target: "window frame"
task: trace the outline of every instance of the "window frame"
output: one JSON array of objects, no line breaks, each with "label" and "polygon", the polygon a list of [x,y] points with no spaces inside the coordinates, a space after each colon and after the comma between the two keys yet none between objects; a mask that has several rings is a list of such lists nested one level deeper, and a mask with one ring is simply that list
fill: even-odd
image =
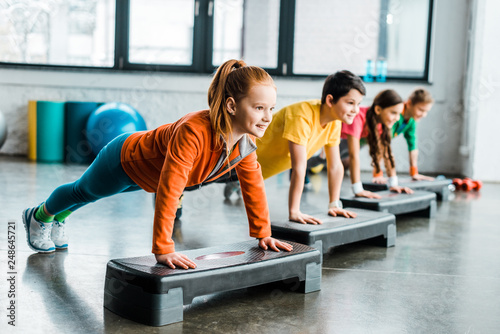
[{"label": "window frame", "polygon": [[[192,65],[146,64],[129,63],[128,59],[129,37],[130,0],[116,0],[115,17],[115,38],[114,65],[110,67],[65,65],[35,64],[4,62],[0,62],[0,67],[7,68],[82,70],[89,72],[93,71],[116,72],[152,72],[150,71],[204,74],[213,73],[217,67],[212,65],[213,40],[214,0],[193,0],[195,4],[193,39]],[[280,77],[317,78],[323,78],[328,75],[312,74],[296,74],[292,73],[294,61],[294,37],[296,0],[280,0],[280,11],[278,37],[278,56],[276,68],[264,68],[269,74]],[[387,81],[410,81],[429,82],[430,75],[429,73],[430,67],[434,5],[434,0],[428,0],[429,4],[424,70],[422,77],[398,76],[387,76]]]}]

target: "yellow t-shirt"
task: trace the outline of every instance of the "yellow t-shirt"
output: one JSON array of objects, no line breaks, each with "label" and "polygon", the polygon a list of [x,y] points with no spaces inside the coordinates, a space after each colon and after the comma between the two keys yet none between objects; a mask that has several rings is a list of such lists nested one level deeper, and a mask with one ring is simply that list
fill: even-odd
[{"label": "yellow t-shirt", "polygon": [[311,100],[293,104],[286,107],[273,114],[273,118],[263,137],[257,139],[257,159],[261,166],[262,172],[264,179],[272,176],[291,168],[291,160],[288,143],[290,141],[299,145],[306,146],[307,156],[308,159],[323,146],[336,146],[340,144],[341,125],[341,121],[333,121],[329,123],[323,128],[320,124],[320,112],[321,100]]}]

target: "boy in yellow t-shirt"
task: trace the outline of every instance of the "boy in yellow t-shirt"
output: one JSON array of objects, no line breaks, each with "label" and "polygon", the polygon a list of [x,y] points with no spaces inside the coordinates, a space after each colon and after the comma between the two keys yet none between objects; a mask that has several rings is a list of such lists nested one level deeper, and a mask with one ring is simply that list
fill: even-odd
[{"label": "boy in yellow t-shirt", "polygon": [[[328,213],[334,216],[341,215],[347,217],[356,217],[355,213],[343,209],[339,199],[344,170],[340,157],[339,148],[341,128],[341,123],[351,124],[359,111],[359,105],[365,93],[365,88],[361,79],[357,76],[348,71],[341,71],[327,77],[324,84],[321,100],[304,101],[287,106],[275,113],[271,122],[263,137],[257,140],[257,155],[264,179],[285,171],[291,169],[289,196],[289,219],[300,223],[321,224],[321,220],[301,212],[300,207],[300,201],[304,186],[304,180],[306,175],[307,161],[316,152],[324,146],[326,152],[329,198]],[[234,189],[234,184],[227,184],[224,193],[227,199],[231,194],[231,189]]]}]

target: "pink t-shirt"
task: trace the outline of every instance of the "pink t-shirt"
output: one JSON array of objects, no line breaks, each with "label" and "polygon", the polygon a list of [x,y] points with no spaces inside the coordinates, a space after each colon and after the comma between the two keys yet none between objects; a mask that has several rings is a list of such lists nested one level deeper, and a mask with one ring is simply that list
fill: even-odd
[{"label": "pink t-shirt", "polygon": [[366,114],[369,108],[368,106],[360,106],[360,111],[354,119],[352,124],[350,125],[343,123],[342,122],[341,139],[347,139],[347,135],[351,135],[354,137],[359,139],[367,137],[368,131],[365,126],[366,120]]}]

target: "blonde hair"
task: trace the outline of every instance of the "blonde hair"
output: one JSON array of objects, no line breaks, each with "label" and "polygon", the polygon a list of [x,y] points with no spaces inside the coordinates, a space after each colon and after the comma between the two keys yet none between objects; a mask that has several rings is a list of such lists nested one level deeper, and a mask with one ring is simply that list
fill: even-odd
[{"label": "blonde hair", "polygon": [[434,100],[431,95],[431,93],[427,90],[423,88],[416,88],[410,95],[408,99],[412,104],[413,105],[415,105],[421,103],[429,104],[434,102]]},{"label": "blonde hair", "polygon": [[225,62],[217,69],[210,86],[208,92],[209,115],[212,128],[215,133],[216,145],[222,145],[221,136],[227,143],[232,130],[232,120],[227,108],[226,102],[228,98],[233,98],[236,103],[246,96],[253,85],[257,84],[270,85],[276,88],[273,80],[269,74],[260,67],[252,66],[247,66],[243,60],[236,60],[232,59]]}]

